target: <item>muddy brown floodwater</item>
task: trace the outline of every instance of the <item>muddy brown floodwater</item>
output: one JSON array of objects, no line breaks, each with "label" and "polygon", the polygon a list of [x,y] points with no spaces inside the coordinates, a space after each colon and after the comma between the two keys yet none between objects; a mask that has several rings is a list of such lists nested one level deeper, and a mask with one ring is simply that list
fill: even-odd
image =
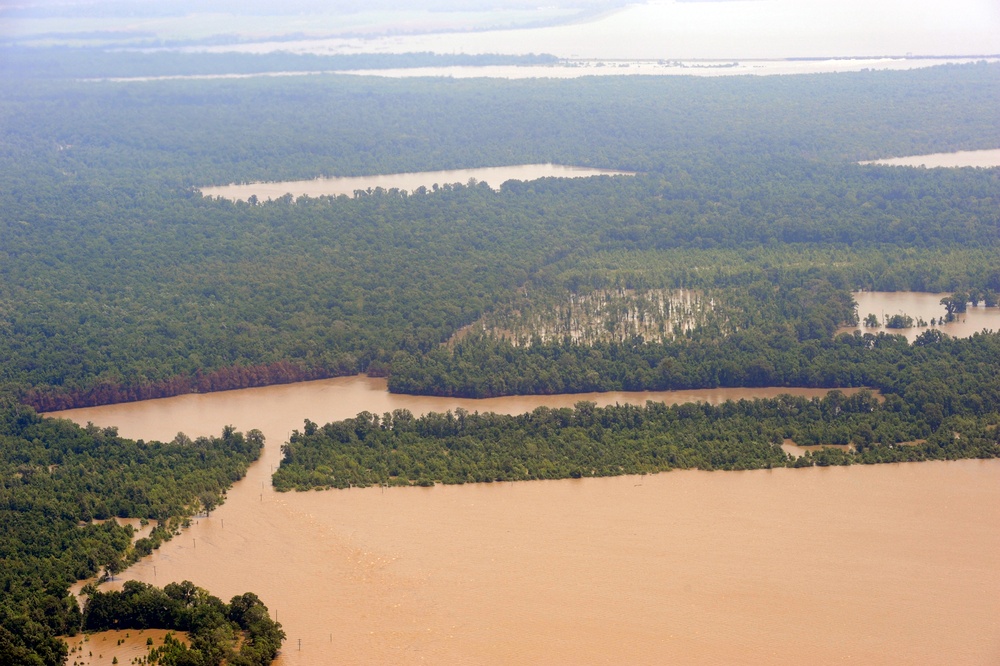
[{"label": "muddy brown floodwater", "polygon": [[681,664],[1000,664],[1000,460],[735,472],[676,471],[652,476],[275,494],[270,487],[270,471],[280,458],[279,446],[305,417],[321,423],[367,411],[468,409],[521,412],[538,405],[569,406],[582,399],[616,402],[710,400],[778,394],[781,390],[531,397],[478,401],[389,395],[382,380],[354,377],[63,412],[75,421],[119,426],[123,436],[170,439],[180,429],[192,436],[219,433],[225,424],[264,430],[268,443],[263,457],[229,493],[226,503],[121,576],[159,584],[186,578],[224,598],[252,589],[275,613],[289,635],[277,664],[591,664],[596,663]]},{"label": "muddy brown floodwater", "polygon": [[[133,630],[115,630],[78,635],[71,637],[63,637],[71,648],[67,663],[76,666],[111,666],[118,663],[122,666],[141,663],[141,660],[147,659],[150,651],[163,646],[165,637],[169,632],[174,639],[189,645],[187,632],[171,632],[153,629]],[[150,638],[152,643],[146,644]]]},{"label": "muddy brown floodwater", "polygon": [[981,301],[977,308],[968,303],[967,312],[958,314],[955,321],[946,323],[937,323],[933,326],[929,326],[929,321],[943,318],[947,313],[940,301],[951,293],[905,292],[855,292],[853,295],[858,305],[858,313],[859,321],[863,321],[868,314],[875,314],[880,322],[884,322],[884,317],[898,314],[909,315],[915,322],[921,317],[928,325],[901,329],[888,329],[881,325],[874,328],[867,328],[863,326],[840,328],[838,332],[851,332],[856,330],[865,333],[873,333],[884,332],[904,336],[911,342],[928,329],[934,328],[953,337],[969,337],[984,330],[1000,331],[1000,308],[987,308]]}]

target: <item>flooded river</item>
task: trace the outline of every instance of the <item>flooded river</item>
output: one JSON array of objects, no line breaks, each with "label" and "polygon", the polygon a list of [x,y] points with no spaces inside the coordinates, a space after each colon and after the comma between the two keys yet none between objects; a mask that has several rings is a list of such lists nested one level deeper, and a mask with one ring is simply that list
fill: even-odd
[{"label": "flooded river", "polygon": [[280,460],[279,444],[306,418],[321,422],[402,407],[417,413],[457,408],[520,412],[538,405],[569,406],[584,398],[606,403],[654,399],[714,401],[780,393],[778,389],[507,398],[481,401],[389,395],[383,380],[354,377],[69,411],[62,416],[118,427],[123,435],[148,439],[219,433],[225,424],[263,429],[268,441],[264,456],[230,492],[225,504],[121,576],[159,584],[186,578],[224,598],[249,590],[256,591],[284,625],[288,637],[278,663],[284,666],[321,664],[708,663],[790,664],[846,662],[869,664],[996,664],[1000,657],[1000,461],[968,461],[864,467],[734,472],[677,471],[656,476],[277,494],[270,489],[270,471]]},{"label": "flooded river", "polygon": [[252,194],[263,200],[277,198],[289,193],[295,196],[353,195],[354,191],[373,189],[379,187],[388,190],[394,188],[411,192],[421,187],[430,189],[435,185],[460,183],[465,185],[470,179],[485,182],[496,190],[507,180],[529,181],[547,177],[575,178],[602,175],[633,175],[627,172],[550,164],[535,164],[510,166],[349,177],[319,178],[309,180],[238,184],[199,188],[203,195],[233,200],[247,200]]}]

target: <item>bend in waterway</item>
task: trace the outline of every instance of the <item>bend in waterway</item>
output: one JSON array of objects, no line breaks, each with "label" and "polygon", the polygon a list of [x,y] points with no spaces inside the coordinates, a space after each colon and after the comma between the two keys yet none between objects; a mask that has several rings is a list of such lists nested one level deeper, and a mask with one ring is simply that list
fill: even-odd
[{"label": "bend in waterway", "polygon": [[[160,584],[188,579],[224,598],[250,590],[259,594],[289,632],[279,666],[343,663],[593,663],[597,662],[799,664],[850,660],[868,664],[993,664],[1000,652],[1000,460],[733,472],[678,471],[653,476],[277,494],[271,491],[269,476],[280,456],[279,443],[306,418],[321,422],[404,407],[416,413],[457,409],[523,412],[537,405],[568,406],[584,398],[603,402],[751,397],[755,390],[528,397],[475,401],[387,394],[383,380],[353,377],[291,385],[171,398],[63,412],[77,421],[119,426],[123,436],[164,439],[183,429],[191,435],[217,434],[225,424],[262,429],[269,439],[264,456],[229,493],[225,504],[127,571],[124,577]],[[765,395],[796,391],[770,388]]]}]

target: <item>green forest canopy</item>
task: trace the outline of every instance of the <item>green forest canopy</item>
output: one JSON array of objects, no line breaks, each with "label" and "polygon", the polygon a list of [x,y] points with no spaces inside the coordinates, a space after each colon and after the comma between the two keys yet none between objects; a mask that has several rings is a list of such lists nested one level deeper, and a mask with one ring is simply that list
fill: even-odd
[{"label": "green forest canopy", "polygon": [[[415,417],[405,409],[379,416],[364,412],[355,418],[322,426],[306,421],[304,432],[295,431],[285,446],[282,464],[273,477],[279,491],[378,485],[423,485],[589,477],[655,473],[673,469],[740,470],[778,467],[996,457],[1000,452],[995,431],[997,413],[985,418],[952,416],[943,423],[930,415],[925,416],[896,396],[881,403],[867,390],[848,397],[835,390],[825,398],[808,400],[787,395],[772,399],[730,401],[718,406],[692,403],[672,406],[650,401],[645,407],[618,405],[601,408],[585,401],[564,409],[539,408],[521,416],[469,413],[464,410]],[[793,459],[779,446],[785,438],[804,444],[853,444],[851,451],[826,447]]]},{"label": "green forest canopy", "polygon": [[[213,504],[243,475],[262,450],[263,436],[257,431],[242,434],[227,426],[221,437],[177,438],[171,443],[132,441],[119,436],[114,428],[80,427],[66,420],[42,418],[28,407],[7,405],[0,409],[0,639],[0,664],[63,664],[68,647],[55,636],[74,634],[82,628],[84,617],[68,586],[103,571],[113,574],[147,554],[179,530],[182,521],[210,497]],[[150,535],[133,541],[133,528],[108,519],[116,517],[141,518],[157,522]],[[183,629],[178,626],[146,625]]]},{"label": "green forest canopy", "polygon": [[[852,288],[999,290],[1000,275],[992,262],[998,236],[998,170],[931,170],[860,166],[855,160],[886,155],[1000,145],[994,112],[1000,102],[1000,65],[979,64],[897,72],[745,78],[611,77],[564,81],[394,80],[325,76],[301,80],[160,81],[143,83],[13,82],[0,93],[2,245],[0,260],[0,351],[6,359],[0,384],[14,398],[48,409],[356,373],[393,374],[401,351],[405,360],[432,352],[458,329],[511,299],[521,287],[554,292],[625,283],[735,289],[760,280],[786,291],[825,279],[843,295]],[[483,185],[447,187],[417,195],[380,191],[354,198],[283,199],[257,206],[201,198],[192,187],[213,183],[550,161],[639,171],[640,176],[510,183],[497,193]],[[813,330],[827,315],[799,310],[778,314],[797,330]],[[802,265],[807,255],[829,257],[814,266]]]}]

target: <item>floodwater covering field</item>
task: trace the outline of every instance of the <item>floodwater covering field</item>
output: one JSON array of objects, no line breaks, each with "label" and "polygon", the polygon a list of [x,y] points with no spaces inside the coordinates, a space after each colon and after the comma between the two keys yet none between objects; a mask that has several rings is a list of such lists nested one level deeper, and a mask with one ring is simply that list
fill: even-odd
[{"label": "floodwater covering field", "polygon": [[268,439],[263,457],[229,493],[225,504],[120,576],[158,584],[187,579],[223,598],[253,589],[272,610],[288,634],[279,665],[413,663],[744,663],[987,664],[1000,657],[1000,460],[733,472],[678,471],[652,476],[278,494],[270,489],[270,472],[280,461],[280,445],[306,418],[320,422],[405,408],[417,413],[459,408],[519,413],[539,406],[572,406],[576,401],[623,402],[710,400],[794,393],[820,396],[824,391],[734,390],[500,398],[482,401],[391,395],[380,378],[353,377],[68,411],[59,415],[119,428],[128,437],[169,439],[181,428],[191,436],[218,434],[224,425],[262,429]]},{"label": "floodwater covering field", "polygon": [[979,167],[995,167],[1000,166],[1000,149],[989,149],[985,150],[960,151],[901,157],[889,158],[862,162],[862,164],[869,164],[934,168]]},{"label": "floodwater covering field", "polygon": [[[874,314],[882,325],[875,327],[842,327],[838,332],[859,331],[863,333],[885,332],[904,336],[911,342],[924,332],[933,328],[953,337],[969,337],[984,330],[1000,330],[1000,308],[986,308],[981,302],[977,308],[969,304],[966,312],[957,314],[955,321],[944,323],[938,321],[946,315],[945,307],[940,303],[941,299],[952,295],[944,293],[909,292],[855,292],[853,296],[858,304],[858,314],[860,323],[870,314]],[[929,325],[898,329],[889,329],[884,326],[886,316],[891,317],[898,314],[909,316],[916,322],[920,318]],[[930,325],[932,320],[939,323]]]},{"label": "floodwater covering field", "polygon": [[147,657],[151,649],[162,647],[167,633],[171,634],[175,640],[188,644],[187,632],[172,632],[156,629],[132,629],[130,630],[116,630],[77,635],[73,637],[64,637],[70,648],[67,664],[79,666],[110,666],[114,664],[126,665],[139,663]]},{"label": "floodwater covering field", "polygon": [[478,182],[484,182],[497,189],[508,180],[530,181],[548,177],[573,178],[607,175],[633,175],[627,172],[550,164],[508,166],[348,177],[319,178],[310,180],[261,183],[237,184],[199,188],[202,194],[209,197],[218,197],[235,201],[248,199],[255,194],[260,201],[286,195],[315,197],[324,196],[352,195],[357,190],[365,191],[376,188],[405,190],[411,192],[421,187],[429,189],[435,186],[458,183],[465,184],[472,179]]}]

